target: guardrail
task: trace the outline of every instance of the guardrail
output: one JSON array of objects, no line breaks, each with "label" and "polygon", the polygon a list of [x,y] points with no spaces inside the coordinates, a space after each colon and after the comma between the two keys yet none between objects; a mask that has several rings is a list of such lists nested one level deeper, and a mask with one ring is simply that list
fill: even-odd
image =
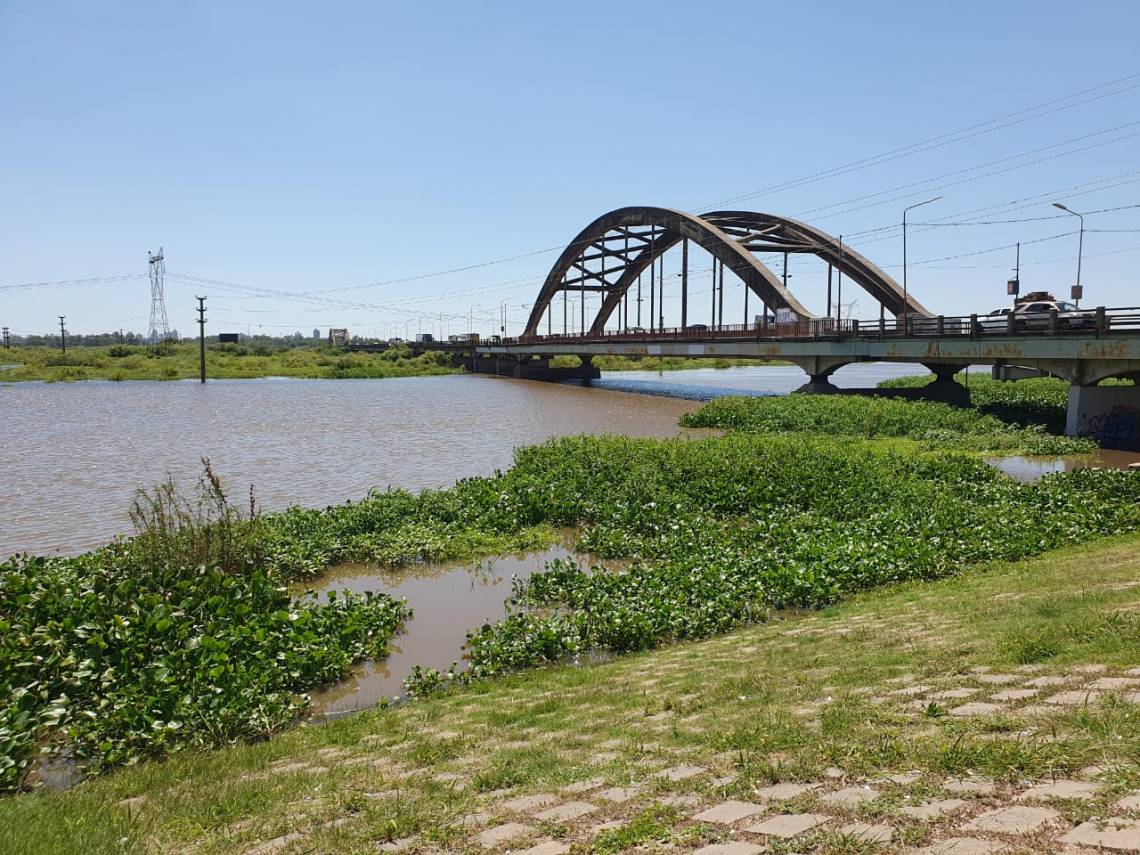
[{"label": "guardrail", "polygon": [[703,324],[669,328],[612,330],[599,332],[559,334],[505,338],[500,342],[481,341],[478,345],[525,345],[547,343],[575,343],[668,341],[824,339],[836,340],[853,339],[880,340],[890,338],[1049,336],[1081,334],[1102,337],[1123,334],[1140,334],[1140,307],[1097,308],[1075,312],[1051,312],[1028,315],[911,316],[874,321],[823,318],[781,323],[771,321],[749,324],[711,326]]}]

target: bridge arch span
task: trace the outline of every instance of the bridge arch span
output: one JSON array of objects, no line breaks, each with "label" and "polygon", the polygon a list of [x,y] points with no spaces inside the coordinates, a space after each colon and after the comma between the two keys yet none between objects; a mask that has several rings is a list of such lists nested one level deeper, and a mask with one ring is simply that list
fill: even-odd
[{"label": "bridge arch span", "polygon": [[[553,300],[559,292],[601,293],[601,306],[589,326],[592,333],[601,332],[634,283],[657,260],[684,239],[698,245],[735,274],[769,308],[790,310],[799,320],[816,318],[755,253],[812,253],[855,282],[895,316],[903,311],[904,297],[901,287],[879,267],[819,229],[789,218],[749,211],[716,211],[698,216],[668,207],[630,206],[604,213],[579,232],[558,257],[547,276],[528,319],[523,336],[536,336],[542,317],[553,310]],[[909,315],[932,316],[913,296],[906,295]]]}]

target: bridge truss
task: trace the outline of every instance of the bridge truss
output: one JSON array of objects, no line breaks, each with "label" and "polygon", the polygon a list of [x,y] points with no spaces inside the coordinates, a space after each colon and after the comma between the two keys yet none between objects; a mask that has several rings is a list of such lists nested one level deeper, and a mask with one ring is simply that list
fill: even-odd
[{"label": "bridge truss", "polygon": [[[840,288],[844,277],[856,283],[893,316],[905,315],[931,318],[932,314],[883,270],[836,238],[803,222],[770,214],[745,211],[718,211],[697,215],[662,207],[636,206],[616,209],[600,216],[579,233],[563,251],[548,274],[522,335],[537,336],[544,315],[551,332],[561,296],[563,330],[569,326],[568,297],[576,295],[578,329],[601,333],[616,312],[619,329],[643,327],[650,331],[664,328],[664,255],[681,243],[680,302],[681,327],[688,327],[689,303],[689,248],[692,243],[713,256],[713,326],[724,325],[724,279],[726,266],[745,286],[744,321],[749,323],[748,293],[759,298],[762,318],[771,310],[785,309],[798,320],[817,319],[787,288],[787,255],[812,254],[826,262],[830,300],[832,276]],[[783,254],[785,261],[783,275],[777,275],[758,256],[772,253]],[[586,294],[599,294],[600,307],[587,328]]]}]

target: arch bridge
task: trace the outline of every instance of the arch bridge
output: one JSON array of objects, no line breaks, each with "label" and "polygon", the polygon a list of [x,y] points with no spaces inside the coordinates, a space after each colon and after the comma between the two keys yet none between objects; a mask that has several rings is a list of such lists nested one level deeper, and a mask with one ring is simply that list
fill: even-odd
[{"label": "arch bridge", "polygon": [[[1095,434],[1109,445],[1140,448],[1140,306],[1035,315],[935,316],[888,273],[841,240],[799,220],[755,211],[717,211],[696,215],[670,208],[638,206],[615,209],[595,219],[570,241],[548,273],[521,334],[515,338],[470,341],[444,346],[472,371],[542,379],[599,376],[591,361],[598,355],[783,359],[799,365],[810,378],[801,391],[837,392],[828,378],[845,364],[874,361],[921,363],[935,375],[935,381],[914,395],[954,401],[969,395],[952,376],[970,364],[994,365],[995,374],[1034,371],[1064,378],[1071,383],[1068,432]],[[825,314],[813,314],[789,287],[788,258],[813,255],[826,269]],[[851,283],[879,304],[878,321],[842,318],[842,293]],[[698,272],[712,299],[697,307],[689,261],[692,247],[706,252],[712,259],[711,280],[706,266]],[[726,270],[742,289],[735,292],[737,320],[725,319]],[[552,358],[579,356],[579,368],[552,368]],[[1136,386],[1098,387],[1105,378],[1132,378]],[[666,255],[679,259],[679,271],[666,273]],[[764,258],[776,258],[778,272]]]},{"label": "arch bridge", "polygon": [[[845,276],[878,302],[884,314],[928,317],[932,314],[883,270],[839,239],[803,222],[771,214],[745,211],[715,211],[698,216],[674,209],[646,206],[623,207],[602,215],[580,231],[559,256],[547,276],[524,329],[523,337],[538,335],[545,315],[548,334],[553,334],[559,296],[563,303],[562,334],[569,334],[568,301],[574,294],[581,318],[574,318],[579,332],[601,333],[616,316],[617,329],[665,330],[665,255],[681,243],[679,312],[681,329],[690,326],[690,245],[701,248],[712,257],[712,327],[724,326],[724,269],[746,286],[743,324],[749,324],[747,297],[755,297],[762,324],[772,310],[801,322],[819,319],[798,300],[788,286],[788,257],[794,255],[813,255],[826,263],[828,288],[827,316],[831,316],[833,283],[839,294]],[[761,258],[770,253],[783,258],[783,271],[777,275]],[[587,304],[591,296],[598,295],[598,308],[587,326]],[[632,295],[637,318],[648,308],[646,318],[635,323],[629,311]]]}]

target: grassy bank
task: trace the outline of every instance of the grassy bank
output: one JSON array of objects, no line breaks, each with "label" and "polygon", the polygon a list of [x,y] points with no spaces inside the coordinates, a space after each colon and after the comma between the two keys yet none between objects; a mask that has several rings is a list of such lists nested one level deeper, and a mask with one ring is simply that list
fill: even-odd
[{"label": "grassy bank", "polygon": [[[247,379],[275,376],[317,379],[387,378],[455,373],[446,354],[431,351],[415,357],[409,349],[394,348],[380,353],[350,353],[323,347],[272,348],[266,345],[212,345],[207,345],[207,375],[216,379]],[[17,347],[3,353],[2,362],[16,364],[21,367],[0,371],[0,383],[36,380],[51,382],[86,380],[172,380],[197,378],[199,374],[199,353],[197,342],[167,343],[159,347],[121,346],[73,348],[64,353],[52,347]]]},{"label": "grassy bank", "polygon": [[[366,852],[396,840],[404,851],[487,852],[547,842],[547,851],[615,853],[640,844],[690,851],[717,841],[773,845],[773,851],[840,855],[901,850],[969,836],[1017,852],[1061,852],[1061,838],[1093,817],[1129,815],[1114,804],[1140,786],[1140,706],[1128,702],[1128,670],[1140,667],[1140,539],[1082,545],[1030,560],[989,565],[939,582],[908,583],[861,595],[820,613],[792,614],[707,641],[682,643],[590,667],[559,666],[519,674],[397,708],[367,712],[323,726],[294,730],[265,743],[130,768],[66,793],[41,793],[0,801],[0,851],[13,853],[132,852]],[[1022,833],[970,829],[971,821],[1015,804],[1041,818]],[[746,830],[775,816],[812,814],[821,824],[788,841]],[[732,800],[746,818],[728,824],[703,812]],[[1049,796],[1054,779],[1089,793],[1079,799]],[[856,833],[869,825],[892,840],[877,847]],[[961,708],[973,701],[983,705],[970,715]]]}]

